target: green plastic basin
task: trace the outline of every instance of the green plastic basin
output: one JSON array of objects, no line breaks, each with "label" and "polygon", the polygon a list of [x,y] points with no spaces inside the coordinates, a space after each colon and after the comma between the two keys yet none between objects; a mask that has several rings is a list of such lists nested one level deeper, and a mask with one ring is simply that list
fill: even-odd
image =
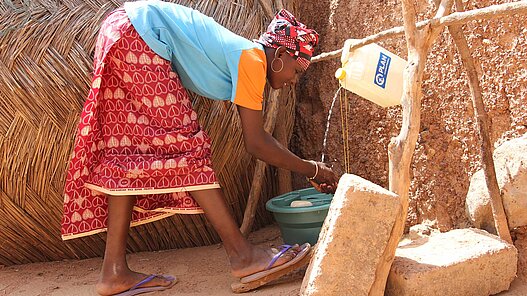
[{"label": "green plastic basin", "polygon": [[[312,188],[308,188],[290,192],[270,199],[266,204],[266,209],[272,212],[279,226],[284,243],[289,244],[302,244],[307,242],[313,245],[317,242],[322,225],[328,212],[333,195],[321,193]],[[297,207],[290,207],[291,203],[296,200],[302,200],[311,202],[313,206]]]}]

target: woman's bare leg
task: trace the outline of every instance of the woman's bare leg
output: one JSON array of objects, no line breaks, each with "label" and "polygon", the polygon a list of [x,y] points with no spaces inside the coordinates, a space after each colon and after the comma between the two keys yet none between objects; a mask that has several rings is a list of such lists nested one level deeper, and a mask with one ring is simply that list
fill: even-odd
[{"label": "woman's bare leg", "polygon": [[[222,240],[231,264],[232,274],[237,277],[242,277],[265,269],[268,265],[273,255],[269,250],[264,250],[250,244],[243,236],[225,202],[225,198],[221,189],[206,190],[189,192],[203,209],[207,218],[218,233]],[[274,265],[280,265],[292,259],[294,255],[290,251],[280,258]]]},{"label": "woman's bare leg", "polygon": [[[104,295],[112,295],[127,290],[139,282],[147,277],[147,275],[131,271],[128,266],[126,259],[126,246],[133,207],[137,198],[130,196],[108,196],[108,228],[106,245],[104,258],[99,281],[96,286],[97,293]],[[160,276],[141,286],[144,287],[162,285],[167,286],[172,283],[161,277]]]}]

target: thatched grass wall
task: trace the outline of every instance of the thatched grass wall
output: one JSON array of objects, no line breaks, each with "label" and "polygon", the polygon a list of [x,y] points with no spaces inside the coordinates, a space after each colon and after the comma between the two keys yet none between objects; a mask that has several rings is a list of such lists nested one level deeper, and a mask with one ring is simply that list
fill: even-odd
[{"label": "thatched grass wall", "polygon": [[[0,93],[0,265],[11,265],[31,262],[101,256],[104,249],[105,233],[64,242],[60,238],[64,178],[80,112],[87,93],[91,77],[93,52],[100,21],[109,12],[124,1],[72,0],[23,0],[19,1],[3,1],[0,5],[0,70],[1,74]],[[241,221],[251,183],[254,161],[244,150],[239,120],[233,104],[196,98],[195,103],[202,124],[213,139],[213,163],[225,192],[227,200],[237,220]],[[140,251],[199,246],[219,242],[219,237],[201,215],[176,215],[168,219],[132,228],[128,251]],[[190,0],[181,2],[205,13],[236,33],[249,38],[256,38],[269,21],[256,0]],[[276,179],[274,169],[266,175],[271,176],[263,193],[262,203],[276,193]],[[257,226],[268,223],[271,219],[260,204]],[[286,124],[290,135],[291,115],[282,113],[279,124]]]}]

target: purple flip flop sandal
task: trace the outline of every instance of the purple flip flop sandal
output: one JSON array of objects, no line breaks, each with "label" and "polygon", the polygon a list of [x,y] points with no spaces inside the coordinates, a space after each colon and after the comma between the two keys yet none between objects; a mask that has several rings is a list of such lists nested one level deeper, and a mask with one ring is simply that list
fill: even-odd
[{"label": "purple flip flop sandal", "polygon": [[136,284],[128,290],[117,294],[112,295],[115,296],[130,296],[157,291],[160,291],[168,289],[172,287],[176,284],[177,281],[175,277],[171,276],[165,276],[163,275],[161,276],[172,283],[167,286],[161,286],[141,287],[141,286],[151,281],[160,275],[153,274],[142,280]]},{"label": "purple flip flop sandal", "polygon": [[240,278],[240,283],[248,283],[262,278],[268,275],[278,271],[282,270],[291,266],[298,262],[308,255],[311,248],[310,243],[306,243],[301,246],[301,250],[294,258],[287,262],[278,266],[273,267],[277,260],[294,246],[288,245],[284,245],[280,246],[281,250],[276,254],[272,258],[265,270]]}]

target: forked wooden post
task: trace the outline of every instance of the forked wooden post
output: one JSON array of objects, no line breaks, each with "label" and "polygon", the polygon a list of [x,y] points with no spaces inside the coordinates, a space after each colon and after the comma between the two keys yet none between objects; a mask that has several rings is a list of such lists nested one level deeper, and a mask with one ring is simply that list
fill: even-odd
[{"label": "forked wooden post", "polygon": [[[410,183],[410,166],[420,128],[420,112],[422,93],[421,87],[423,74],[426,62],[426,57],[429,49],[440,32],[442,28],[427,26],[422,29],[416,29],[416,14],[412,0],[402,0],[402,6],[405,34],[408,50],[408,60],[404,75],[402,103],[403,113],[402,127],[398,136],[391,139],[388,147],[389,161],[389,189],[400,197],[402,208],[393,228],[389,242],[384,251],[382,258],[376,271],[376,278],[368,295],[383,296],[389,272],[394,259],[397,246],[403,233],[408,209],[408,198]],[[434,18],[437,19],[449,13],[452,5],[452,0],[443,0]]]}]

